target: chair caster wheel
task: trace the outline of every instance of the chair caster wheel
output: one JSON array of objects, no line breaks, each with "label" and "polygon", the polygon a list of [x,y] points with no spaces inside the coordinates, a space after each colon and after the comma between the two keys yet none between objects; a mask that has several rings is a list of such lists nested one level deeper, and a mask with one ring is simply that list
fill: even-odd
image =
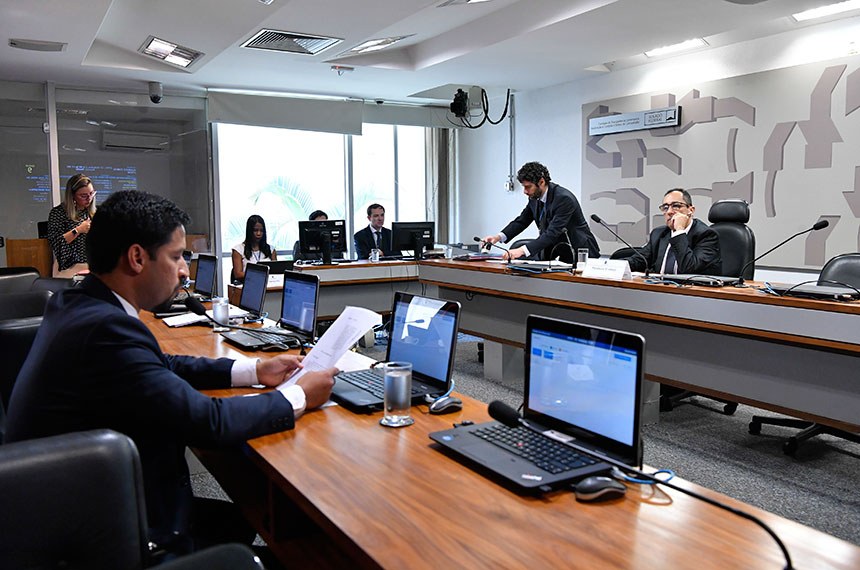
[{"label": "chair caster wheel", "polygon": [[748,429],[749,433],[753,435],[758,435],[761,431],[761,423],[755,422],[750,422]]},{"label": "chair caster wheel", "polygon": [[737,409],[738,405],[737,403],[727,403],[723,408],[723,414],[726,415],[733,415]]},{"label": "chair caster wheel", "polygon": [[794,438],[789,438],[783,445],[783,450],[784,454],[788,455],[793,457],[798,449],[798,441]]}]

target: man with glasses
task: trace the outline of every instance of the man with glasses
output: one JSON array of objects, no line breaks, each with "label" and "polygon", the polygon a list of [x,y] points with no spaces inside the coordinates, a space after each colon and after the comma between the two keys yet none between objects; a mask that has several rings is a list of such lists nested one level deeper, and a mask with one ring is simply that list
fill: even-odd
[{"label": "man with glasses", "polygon": [[634,255],[627,259],[633,271],[642,271],[646,270],[643,258],[648,259],[648,270],[663,274],[691,274],[720,275],[722,268],[718,235],[706,224],[693,217],[695,210],[690,193],[680,188],[676,188],[668,191],[658,209],[663,213],[666,225],[652,230],[648,242],[640,252],[643,256]]}]

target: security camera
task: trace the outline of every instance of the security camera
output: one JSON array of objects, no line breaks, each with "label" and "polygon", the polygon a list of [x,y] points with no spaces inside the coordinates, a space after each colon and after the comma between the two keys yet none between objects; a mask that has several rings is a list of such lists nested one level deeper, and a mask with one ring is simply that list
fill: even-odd
[{"label": "security camera", "polygon": [[384,102],[384,100],[379,99],[374,102],[378,105],[382,105]]},{"label": "security camera", "polygon": [[157,104],[161,103],[163,99],[163,88],[161,82],[149,82],[149,97],[152,103]]}]

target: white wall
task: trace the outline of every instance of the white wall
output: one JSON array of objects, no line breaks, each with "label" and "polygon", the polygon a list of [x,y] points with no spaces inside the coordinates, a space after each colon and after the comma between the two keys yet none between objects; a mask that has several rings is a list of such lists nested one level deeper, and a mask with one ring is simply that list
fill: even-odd
[{"label": "white wall", "polygon": [[[857,53],[860,48],[860,16],[775,35],[765,38],[680,56],[637,67],[601,74],[589,79],[566,83],[553,87],[516,94],[516,121],[515,161],[516,167],[530,160],[538,160],[548,167],[555,181],[580,196],[583,129],[580,107],[587,103],[707,81],[838,58]],[[485,235],[499,230],[523,208],[525,200],[518,186],[513,194],[504,190],[508,167],[508,125],[504,124],[460,132],[459,167],[460,231],[462,236]],[[502,101],[491,101],[491,115],[502,107]],[[759,251],[774,245],[761,243]]]}]

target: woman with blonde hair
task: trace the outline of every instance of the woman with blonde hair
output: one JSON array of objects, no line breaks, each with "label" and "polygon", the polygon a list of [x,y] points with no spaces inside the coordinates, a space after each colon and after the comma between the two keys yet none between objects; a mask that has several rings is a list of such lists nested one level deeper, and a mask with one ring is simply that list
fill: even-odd
[{"label": "woman with blonde hair", "polygon": [[76,274],[88,270],[86,247],[86,235],[89,231],[92,218],[96,212],[95,191],[90,178],[79,173],[67,179],[63,202],[50,210],[48,221],[48,239],[55,259],[53,277],[72,277]]}]

